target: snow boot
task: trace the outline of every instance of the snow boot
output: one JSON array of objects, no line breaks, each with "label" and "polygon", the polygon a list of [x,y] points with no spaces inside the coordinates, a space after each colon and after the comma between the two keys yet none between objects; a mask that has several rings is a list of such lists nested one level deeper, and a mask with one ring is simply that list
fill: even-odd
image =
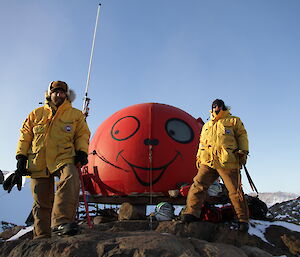
[{"label": "snow boot", "polygon": [[72,222],[74,223],[65,223],[58,226],[52,228],[52,233],[53,235],[62,236],[66,235],[67,236],[71,236],[75,235],[79,232],[79,228],[77,224],[78,223]]},{"label": "snow boot", "polygon": [[249,228],[249,224],[246,222],[238,222],[238,231],[243,232],[248,232]]}]

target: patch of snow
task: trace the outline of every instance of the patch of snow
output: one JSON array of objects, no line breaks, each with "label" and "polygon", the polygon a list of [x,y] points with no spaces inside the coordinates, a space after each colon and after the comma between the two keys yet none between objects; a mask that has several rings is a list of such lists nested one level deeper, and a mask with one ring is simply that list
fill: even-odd
[{"label": "patch of snow", "polygon": [[265,221],[257,220],[250,220],[250,224],[248,232],[249,235],[254,235],[260,238],[265,242],[270,244],[272,243],[268,242],[264,235],[267,227],[269,227],[269,223],[268,225]]},{"label": "patch of snow", "polygon": [[283,221],[270,221],[254,220],[250,220],[250,226],[248,232],[250,235],[254,235],[260,238],[264,241],[272,245],[270,242],[268,242],[264,235],[267,228],[272,225],[275,225],[284,227],[292,231],[299,232],[300,232],[300,225],[298,225],[291,223]]},{"label": "patch of snow", "polygon": [[179,215],[180,213],[183,208],[183,206],[175,205],[174,206],[175,210],[174,213],[175,215]]},{"label": "patch of snow", "polygon": [[224,204],[215,204],[214,206],[218,208],[220,208],[229,206],[233,205],[231,203],[228,203]]},{"label": "patch of snow", "polygon": [[278,219],[282,218],[286,218],[290,216],[286,214],[284,215],[277,215],[276,218]]},{"label": "patch of snow", "polygon": [[272,225],[276,225],[284,227],[292,231],[299,232],[300,232],[300,225],[298,225],[291,223],[283,221],[276,221],[274,222],[269,222],[271,226]]},{"label": "patch of snow", "polygon": [[30,227],[26,227],[22,229],[15,235],[8,239],[7,241],[17,240],[18,239],[25,234],[33,230],[33,226],[28,226]]}]

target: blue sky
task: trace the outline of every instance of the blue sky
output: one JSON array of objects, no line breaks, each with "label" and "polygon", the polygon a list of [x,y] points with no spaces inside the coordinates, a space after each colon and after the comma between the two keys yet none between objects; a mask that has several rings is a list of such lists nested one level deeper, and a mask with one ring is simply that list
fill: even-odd
[{"label": "blue sky", "polygon": [[[130,105],[146,102],[156,102],[168,104],[180,108],[196,117],[208,118],[211,101],[221,97],[231,108],[232,114],[241,117],[249,133],[250,157],[247,166],[258,189],[262,192],[272,192],[279,191],[300,193],[299,185],[300,177],[298,161],[300,138],[298,131],[300,125],[298,112],[300,72],[300,15],[300,2],[296,0],[254,0],[250,1],[234,0],[216,0],[212,1],[196,0],[181,1],[177,0],[103,0],[101,10],[90,84],[91,109],[88,123],[93,134],[103,121],[116,111]],[[0,105],[2,117],[0,129],[1,144],[0,153],[1,159],[0,170],[15,170],[15,150],[22,122],[31,110],[38,107],[51,80],[64,80],[77,92],[77,98],[73,105],[81,110],[98,1],[62,1],[12,0],[0,3],[0,82],[2,94]],[[0,188],[0,205],[8,205],[5,211],[1,207],[0,219],[22,222],[31,208],[31,196],[28,185],[20,192],[14,190],[9,196]],[[244,179],[244,191],[250,192],[249,183]],[[14,216],[19,209],[23,209],[19,215]]]}]

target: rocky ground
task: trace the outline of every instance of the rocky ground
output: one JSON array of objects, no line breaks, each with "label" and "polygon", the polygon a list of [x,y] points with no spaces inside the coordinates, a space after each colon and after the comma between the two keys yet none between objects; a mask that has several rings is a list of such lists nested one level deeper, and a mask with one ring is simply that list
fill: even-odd
[{"label": "rocky ground", "polygon": [[[59,237],[48,239],[32,239],[32,232],[26,234],[17,240],[0,242],[0,257],[15,257],[20,256],[24,257],[57,256],[67,257],[82,256],[88,257],[99,256],[112,256],[155,257],[159,256],[166,257],[178,256],[183,257],[205,256],[210,257],[236,257],[234,256],[244,257],[291,256],[297,256],[300,252],[300,233],[292,231],[284,227],[273,225],[269,226],[264,233],[265,241],[256,236],[230,229],[228,224],[216,224],[208,222],[198,222],[187,224],[177,221],[152,222],[145,220],[125,220],[96,224],[91,230],[85,225],[81,225],[81,233],[72,237]],[[5,240],[22,227],[15,227],[13,232],[8,230],[0,234],[0,236]],[[255,226],[255,222],[251,222],[252,226]]]},{"label": "rocky ground", "polygon": [[210,257],[233,257],[237,256],[254,257],[281,256],[300,256],[300,230],[299,226],[300,198],[274,205],[270,209],[274,215],[274,221],[251,220],[249,233],[242,233],[235,230],[231,224],[204,222],[198,222],[187,224],[177,220],[159,222],[146,220],[145,210],[129,204],[123,204],[118,213],[112,209],[106,209],[99,211],[98,215],[93,218],[94,227],[91,229],[85,224],[80,225],[81,230],[78,235],[71,237],[54,237],[50,239],[32,239],[32,231],[25,234],[18,239],[9,241],[8,239],[19,232],[29,231],[27,228],[8,223],[1,226],[6,230],[0,234],[0,257],[21,257],[60,256],[64,257],[87,256],[110,256],[155,257],[159,256],[166,257],[178,256],[183,257],[205,256]]},{"label": "rocky ground", "polygon": [[276,204],[269,208],[270,210],[273,214],[276,220],[280,220],[289,222],[300,225],[300,197],[297,197],[299,198],[295,199]]}]

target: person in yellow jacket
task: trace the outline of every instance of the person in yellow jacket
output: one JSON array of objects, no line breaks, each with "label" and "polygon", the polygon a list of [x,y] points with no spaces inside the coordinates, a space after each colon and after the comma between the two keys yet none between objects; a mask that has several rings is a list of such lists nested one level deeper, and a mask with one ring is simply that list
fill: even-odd
[{"label": "person in yellow jacket", "polygon": [[246,200],[241,185],[241,177],[240,170],[242,165],[246,164],[248,152],[248,140],[246,130],[240,118],[231,115],[223,100],[217,99],[212,103],[211,120],[204,125],[201,133],[199,147],[196,159],[196,165],[198,169],[198,173],[194,178],[187,197],[186,208],[182,217],[183,221],[188,222],[198,221],[201,213],[201,208],[206,196],[206,192],[211,184],[220,176],[222,179],[229,193],[229,197],[231,201],[239,222],[239,231],[248,231],[249,212]]},{"label": "person in yellow jacket", "polygon": [[[75,97],[74,93],[64,81],[52,81],[49,86],[44,106],[36,109],[32,111],[24,122],[20,131],[21,133],[18,143],[16,154],[17,164],[17,170],[22,176],[30,172],[31,180],[31,188],[34,201],[32,211],[34,219],[34,238],[50,237],[52,233],[59,235],[72,235],[76,234],[78,229],[75,220],[79,197],[80,181],[77,167],[87,164],[88,148],[90,133],[89,129],[86,123],[85,118],[81,111],[72,107],[71,102]],[[55,176],[59,178],[55,192],[54,190]]]}]

